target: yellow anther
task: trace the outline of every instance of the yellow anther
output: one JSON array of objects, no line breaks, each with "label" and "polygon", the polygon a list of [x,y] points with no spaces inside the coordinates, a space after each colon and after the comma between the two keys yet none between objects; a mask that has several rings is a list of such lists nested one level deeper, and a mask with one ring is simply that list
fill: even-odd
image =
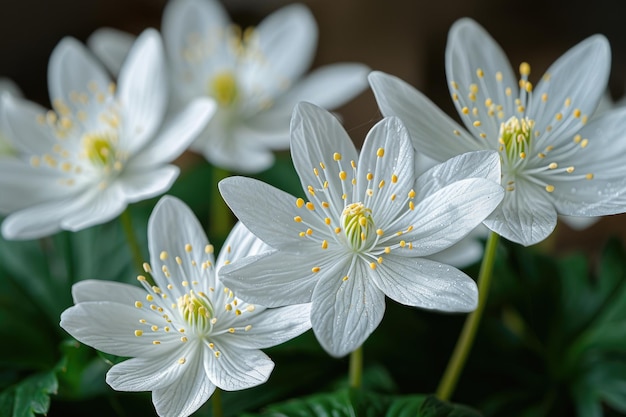
[{"label": "yellow anther", "polygon": [[342,155],[339,153],[334,153],[333,155],[333,159],[336,161],[340,161],[342,159]]},{"label": "yellow anther", "polygon": [[348,280],[350,278],[348,276],[344,276],[342,279],[343,282],[344,280],[344,282]]},{"label": "yellow anther", "polygon": [[555,118],[557,121],[561,121],[563,116],[561,113],[557,113],[555,116]]},{"label": "yellow anther", "polygon": [[160,259],[162,260],[166,260],[168,257],[168,253],[166,251],[162,251],[160,254]]},{"label": "yellow anther", "polygon": [[559,166],[558,165],[556,162],[553,162],[548,165],[549,170],[550,169],[555,169]]},{"label": "yellow anther", "polygon": [[347,177],[347,175],[345,171],[340,171],[339,173],[339,177],[341,180],[345,180]]},{"label": "yellow anther", "polygon": [[581,114],[581,113],[580,109],[574,109],[573,114],[575,118],[580,118]]},{"label": "yellow anther", "polygon": [[146,300],[151,302],[155,299],[154,298],[151,294],[147,294],[146,296]]},{"label": "yellow anther", "polygon": [[477,120],[473,122],[473,126],[476,127],[477,127],[481,126],[481,122],[478,120]]},{"label": "yellow anther", "polygon": [[135,301],[135,304],[134,304],[136,308],[141,308],[143,307],[143,303],[139,301]]},{"label": "yellow anther", "polygon": [[552,185],[546,185],[545,188],[546,191],[550,193],[554,191],[555,189],[556,188]]},{"label": "yellow anther", "polygon": [[480,68],[479,67],[476,71],[476,73],[477,77],[482,78],[484,77],[484,73],[482,69]]},{"label": "yellow anther", "polygon": [[383,230],[379,228],[379,229],[376,230],[376,234],[379,236],[382,236],[384,234]]},{"label": "yellow anther", "polygon": [[178,361],[179,365],[180,363],[181,365],[186,363],[186,359],[184,358],[180,358]]},{"label": "yellow anther", "polygon": [[192,251],[192,245],[188,243],[186,243],[184,248],[187,253],[188,251],[188,253]]},{"label": "yellow anther", "polygon": [[384,249],[384,253],[387,254],[389,254],[391,252],[391,248],[389,247],[385,247]]},{"label": "yellow anther", "polygon": [[312,211],[315,209],[314,204],[311,202],[307,202],[306,204],[306,208]]},{"label": "yellow anther", "polygon": [[384,155],[384,148],[380,147],[382,148],[378,148],[377,152],[377,156],[379,157],[383,157]]},{"label": "yellow anther", "polygon": [[138,337],[139,337],[143,335],[143,331],[139,330],[135,330],[134,333],[135,336]]},{"label": "yellow anther", "polygon": [[302,198],[298,198],[296,201],[296,206],[299,208],[303,207],[304,203],[304,200]]},{"label": "yellow anther", "polygon": [[588,139],[583,139],[580,144],[581,148],[585,148],[588,144],[589,143]]},{"label": "yellow anther", "polygon": [[396,174],[392,174],[392,175],[391,179],[392,183],[397,183],[398,180],[398,176]]},{"label": "yellow anther", "polygon": [[317,267],[313,267],[311,271],[314,273],[318,273],[319,272],[321,268],[316,266]]},{"label": "yellow anther", "polygon": [[311,236],[313,234],[313,230],[309,228],[306,231],[306,235]]},{"label": "yellow anther", "polygon": [[416,193],[412,188],[408,193],[408,198],[412,199],[415,198],[416,194]]},{"label": "yellow anther", "polygon": [[586,179],[589,180],[593,179],[594,178],[594,174],[592,173],[587,173],[585,176]]},{"label": "yellow anther", "polygon": [[368,181],[371,181],[373,179],[373,175],[372,173],[368,173],[366,177]]},{"label": "yellow anther", "polygon": [[501,72],[499,70],[497,73],[496,71],[495,77],[498,82],[501,82],[503,80],[503,76]]},{"label": "yellow anther", "polygon": [[519,71],[522,76],[527,76],[530,74],[531,70],[531,69],[530,65],[526,62],[522,62],[519,67]]},{"label": "yellow anther", "polygon": [[328,217],[327,216],[324,220],[324,221],[326,225],[330,225],[331,223],[331,219]]},{"label": "yellow anther", "polygon": [[319,172],[317,168],[314,167],[313,170],[315,176],[319,176]]},{"label": "yellow anther", "polygon": [[375,270],[377,266],[377,264],[375,262],[371,262],[369,265],[372,270]]},{"label": "yellow anther", "polygon": [[323,240],[321,245],[322,249],[326,249],[328,248],[328,244],[327,240]]},{"label": "yellow anther", "polygon": [[463,114],[467,115],[468,113],[469,115],[469,108],[467,107],[463,107],[461,110]]}]

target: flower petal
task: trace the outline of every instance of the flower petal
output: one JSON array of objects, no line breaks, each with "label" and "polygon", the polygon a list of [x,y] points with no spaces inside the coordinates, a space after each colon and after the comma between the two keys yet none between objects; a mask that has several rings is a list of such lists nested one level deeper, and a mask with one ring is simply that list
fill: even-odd
[{"label": "flower petal", "polygon": [[[488,99],[493,101],[494,105],[501,106],[504,114],[510,116],[518,113],[514,100],[519,96],[518,89],[518,81],[513,72],[504,52],[491,36],[477,23],[473,20],[465,17],[455,22],[450,29],[446,49],[446,75],[449,82],[450,93],[455,97],[454,103],[466,127],[477,139],[483,131],[494,143],[499,134],[500,122],[494,117],[480,117],[482,123],[479,128],[473,124],[477,117],[464,116],[463,107],[473,109],[477,103],[485,103]],[[511,92],[508,96],[506,93],[508,87]],[[485,108],[485,114],[489,108]]]},{"label": "flower petal", "polygon": [[[187,344],[187,349],[177,349],[157,358],[146,358],[142,357],[130,359],[115,365],[107,372],[106,381],[113,389],[120,391],[129,391],[133,392],[142,391],[151,391],[169,386],[178,383],[185,378],[187,373],[191,367],[202,367],[202,365],[197,359],[200,355],[192,349],[190,344]],[[181,358],[185,361],[181,364]]]},{"label": "flower petal", "polygon": [[[224,284],[235,291],[237,296],[249,302],[256,303],[269,307],[277,307],[310,302],[314,287],[322,275],[331,269],[336,260],[329,259],[325,260],[275,251],[239,260],[220,269],[220,279]],[[320,272],[316,274],[311,272],[314,267],[320,267]]]},{"label": "flower petal", "polygon": [[76,283],[72,287],[72,296],[75,304],[92,301],[104,301],[115,302],[129,305],[133,305],[138,300],[142,300],[146,295],[146,291],[142,288],[124,283],[110,281],[96,280],[84,280]]},{"label": "flower petal", "polygon": [[[394,254],[410,257],[431,255],[449,247],[460,240],[475,228],[496,209],[502,200],[504,192],[500,186],[492,181],[478,178],[467,178],[453,183],[435,192],[416,204],[413,212],[402,221],[397,223],[389,233],[396,229],[401,230],[408,230],[412,225],[412,231],[407,231],[385,242],[387,246],[396,244],[402,240],[406,242],[412,242],[412,247],[408,246],[394,249]],[[385,230],[390,228],[386,226],[380,226]]]},{"label": "flower petal", "polygon": [[122,191],[125,200],[129,203],[140,201],[159,195],[169,190],[172,185],[178,176],[179,172],[179,167],[172,165],[168,165],[158,168],[146,170],[145,172],[125,172],[119,180]]},{"label": "flower petal", "polygon": [[166,75],[166,65],[162,42],[158,32],[152,29],[147,29],[138,37],[120,71],[117,96],[122,106],[123,118],[122,133],[119,144],[132,154],[143,147],[148,140],[152,137],[162,121],[166,108],[168,97],[168,87]]},{"label": "flower petal", "polygon": [[[72,38],[66,37],[60,41],[51,54],[48,69],[48,83],[50,99],[57,110],[64,106],[73,113],[85,105],[73,98],[73,94],[88,93],[88,86],[95,85],[101,91],[108,91],[111,80],[102,66],[81,43]],[[62,102],[63,106],[54,105],[58,99]]]},{"label": "flower petal", "polygon": [[179,112],[165,121],[156,137],[135,155],[129,165],[129,168],[145,168],[152,167],[171,162],[186,150],[202,131],[216,110],[216,105],[213,100],[205,99],[197,99],[188,104]]},{"label": "flower petal", "polygon": [[207,376],[204,369],[201,365],[211,358],[202,357],[209,353],[198,354],[198,359],[190,363],[183,378],[180,378],[178,382],[172,384],[164,388],[160,388],[153,390],[152,399],[154,405],[159,416],[176,417],[186,417],[192,414],[208,400],[215,390],[215,385]]},{"label": "flower petal", "polygon": [[226,239],[216,261],[218,268],[227,263],[232,263],[243,258],[260,254],[273,249],[258,238],[247,229],[243,223],[237,222]]},{"label": "flower petal", "polygon": [[[80,342],[107,353],[119,356],[132,357],[138,356],[156,358],[182,346],[177,332],[160,332],[152,334],[150,323],[165,323],[164,319],[158,313],[147,308],[138,308],[134,306],[116,302],[100,301],[93,302],[82,302],[64,311],[61,316],[60,326]],[[144,331],[144,335],[138,336],[134,335],[137,330]],[[149,324],[141,324],[139,320],[144,320]],[[158,340],[161,344],[154,344],[153,340]],[[123,296],[121,301],[125,302]]]},{"label": "flower petal", "polygon": [[488,148],[481,143],[442,111],[424,95],[410,85],[396,77],[376,71],[369,75],[370,84],[380,109],[384,116],[396,116],[400,118],[410,133],[414,148],[430,157],[439,161],[444,161],[458,154]]},{"label": "flower petal", "polygon": [[[207,260],[214,264],[214,261],[209,242],[203,229],[196,217],[186,204],[173,196],[163,196],[153,210],[148,223],[148,239],[151,264],[154,271],[153,277],[160,288],[167,288],[170,283],[173,287],[170,291],[173,297],[178,298],[190,290],[184,285],[197,281],[201,288],[215,287],[215,275],[207,271],[203,273],[202,263]],[[169,272],[172,278],[166,278],[163,272],[163,265]]]},{"label": "flower petal", "polygon": [[357,259],[347,281],[336,275],[328,275],[314,288],[311,320],[314,332],[322,347],[331,355],[335,357],[342,357],[360,347],[381,322],[385,309],[385,300],[383,292],[370,282],[371,276],[368,265]]},{"label": "flower petal", "polygon": [[415,184],[414,188],[417,194],[416,197],[417,202],[440,189],[457,181],[468,178],[484,178],[500,184],[501,176],[501,167],[500,158],[497,152],[493,151],[476,151],[459,155],[433,167],[418,177]]},{"label": "flower petal", "polygon": [[131,34],[112,28],[105,27],[98,29],[91,34],[87,40],[87,45],[104,64],[114,77],[118,76],[123,63],[127,56],[136,38]]},{"label": "flower petal", "polygon": [[257,42],[256,46],[263,59],[246,61],[240,72],[247,91],[253,91],[254,85],[262,85],[265,93],[273,98],[284,91],[285,83],[292,83],[301,76],[310,65],[313,59],[317,40],[317,26],[309,9],[300,4],[294,4],[284,7],[273,13],[262,21],[258,26],[253,41]]},{"label": "flower petal", "polygon": [[[259,350],[253,349],[242,349],[234,343],[230,343],[220,339],[214,340],[215,345],[216,357],[204,362],[204,369],[210,380],[221,389],[229,391],[241,390],[259,385],[267,381],[274,367],[274,363],[265,354]],[[219,357],[216,356],[219,350]]]},{"label": "flower petal", "polygon": [[121,187],[119,183],[115,183],[102,190],[95,188],[88,190],[76,200],[77,202],[71,210],[66,208],[66,214],[61,221],[61,228],[72,231],[78,231],[91,226],[104,223],[116,217],[122,213],[128,204]]},{"label": "flower petal", "polygon": [[482,257],[484,251],[482,243],[470,234],[458,242],[446,249],[428,256],[427,258],[436,262],[444,263],[459,268],[465,268],[479,261]]},{"label": "flower petal", "polygon": [[474,281],[465,274],[455,268],[438,262],[420,258],[408,258],[391,255],[387,255],[383,263],[376,268],[376,273],[371,274],[373,282],[390,298],[402,304],[434,310],[453,312],[469,312],[476,308],[478,300],[478,290]]},{"label": "flower petal", "polygon": [[[322,192],[324,197],[328,198],[332,209],[342,208],[345,204],[341,198],[343,192],[340,177],[340,172],[346,170],[352,171],[350,161],[358,162],[358,154],[352,141],[334,115],[310,103],[302,102],[295,107],[291,123],[291,153],[295,169],[298,173],[304,190],[310,186]],[[324,180],[328,180],[328,191],[324,187]],[[335,162],[335,154],[339,155],[340,161]],[[335,213],[337,219],[341,213]],[[317,205],[321,205],[320,200]]]},{"label": "flower petal", "polygon": [[518,178],[514,191],[507,191],[501,205],[483,222],[487,227],[509,240],[527,246],[538,243],[550,235],[556,226],[557,218],[557,212],[545,190],[535,184],[530,184]]},{"label": "flower petal", "polygon": [[[296,198],[280,190],[255,179],[240,177],[229,177],[219,182],[219,189],[223,198],[235,214],[250,231],[273,248],[292,253],[305,253],[312,247],[317,245],[308,239],[299,237],[299,233],[308,227],[322,234],[329,227],[311,211],[305,208],[297,209],[296,204]],[[294,216],[300,216],[303,221],[299,222],[294,221]]]},{"label": "flower petal", "polygon": [[226,333],[220,337],[241,348],[252,349],[259,349],[273,347],[289,340],[303,333],[311,328],[310,317],[311,304],[307,303],[278,308],[266,309],[250,318],[245,321],[250,327],[249,330],[232,334]]},{"label": "flower petal", "polygon": [[[549,145],[556,146],[555,138],[560,138],[564,141],[571,141],[571,136],[584,125],[583,119],[592,115],[606,89],[610,68],[611,53],[609,43],[603,35],[594,35],[574,46],[554,63],[550,67],[533,92],[532,108],[528,112],[535,118],[535,131],[544,132],[550,125],[552,130],[539,136],[536,145],[539,149]],[[543,94],[547,94],[547,101],[542,100]],[[557,119],[557,114],[561,114],[563,119]]]},{"label": "flower petal", "polygon": [[35,168],[19,159],[7,159],[0,160],[0,194],[2,197],[0,200],[0,213],[10,213],[37,205],[65,198],[80,191],[80,188],[64,186],[58,182],[62,179],[62,175],[54,175],[61,170],[49,170],[45,167]]},{"label": "flower petal", "polygon": [[333,109],[341,106],[365,90],[367,86],[367,75],[370,70],[366,65],[355,63],[339,63],[319,67],[307,75],[284,94],[278,98],[272,109],[266,112],[268,117],[275,113],[286,114],[291,114],[293,108],[298,102],[305,101],[327,109]]},{"label": "flower petal", "polygon": [[[210,73],[211,69],[198,64],[198,62],[185,59],[185,52],[195,45],[190,40],[199,38],[209,43],[207,49],[211,51],[211,59],[207,60],[202,64],[210,65],[209,61],[222,66],[231,59],[227,57],[233,53],[228,52],[229,43],[225,41],[226,31],[231,23],[227,14],[220,2],[216,1],[190,0],[177,0],[168,2],[163,13],[162,32],[170,63],[176,77],[182,77],[184,73],[190,71],[195,77],[203,77]],[[196,79],[198,84],[207,82],[202,79]],[[176,82],[185,82],[181,79],[176,79]],[[179,86],[174,90],[179,90]]]},{"label": "flower petal", "polygon": [[[408,133],[400,120],[395,117],[383,119],[372,128],[365,139],[358,164],[357,194],[371,211],[376,224],[381,216],[390,217],[401,209],[402,199],[396,199],[394,195],[406,196],[414,185],[414,152]],[[371,175],[372,180],[367,179]]]}]

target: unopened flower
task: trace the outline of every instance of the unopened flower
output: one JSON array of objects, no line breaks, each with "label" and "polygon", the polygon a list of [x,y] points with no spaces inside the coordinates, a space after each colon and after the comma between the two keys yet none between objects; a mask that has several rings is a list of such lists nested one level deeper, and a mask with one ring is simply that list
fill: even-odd
[{"label": "unopened flower", "polygon": [[[232,23],[218,0],[171,0],[164,11],[162,30],[172,72],[171,82],[175,101],[183,104],[197,97],[206,96],[213,98],[218,104],[218,112],[191,147],[205,156],[208,161],[220,167],[238,172],[256,172],[269,168],[275,159],[271,150],[287,148],[289,143],[289,122],[293,107],[298,101],[308,101],[327,108],[337,108],[367,88],[368,67],[360,64],[344,63],[324,66],[303,77],[313,58],[317,41],[317,28],[314,18],[305,6],[296,4],[285,7],[270,15],[255,28],[242,29]],[[125,38],[109,29],[95,33],[90,40],[93,49],[114,66]]]},{"label": "unopened flower", "polygon": [[168,99],[168,90],[164,53],[159,34],[149,29],[138,38],[122,68],[117,85],[112,82],[102,67],[79,42],[70,38],[63,39],[53,52],[49,62],[48,80],[53,110],[48,111],[32,102],[4,96],[2,106],[3,116],[19,158],[0,161],[0,213],[10,213],[2,225],[2,234],[8,239],[30,239],[52,234],[62,229],[75,231],[110,220],[120,214],[128,204],[158,195],[169,189],[179,172],[178,168],[168,163],[181,154],[204,126],[215,109],[211,101],[203,99],[192,102],[162,126]]},{"label": "unopened flower", "polygon": [[473,280],[453,267],[423,258],[449,247],[475,228],[500,203],[503,192],[498,182],[500,175],[498,157],[494,151],[463,155],[433,168],[417,179],[414,174],[414,152],[407,133],[398,118],[386,118],[369,132],[359,156],[349,137],[333,115],[311,104],[301,102],[295,109],[291,125],[291,154],[307,198],[297,198],[256,180],[242,177],[231,177],[220,182],[220,190],[225,200],[243,223],[256,235],[275,250],[266,254],[233,263],[223,269],[223,280],[244,298],[271,306],[285,305],[312,301],[311,319],[314,332],[323,347],[333,356],[342,356],[358,348],[381,322],[385,308],[385,295],[402,304],[444,311],[472,311],[477,304],[477,289]]},{"label": "unopened flower", "polygon": [[151,260],[144,268],[153,275],[156,285],[151,286],[143,275],[137,278],[144,288],[122,283],[93,280],[79,282],[73,286],[74,305],[61,315],[61,327],[81,342],[107,353],[132,358],[113,366],[107,374],[106,382],[118,391],[152,391],[152,400],[159,416],[181,417],[190,415],[206,402],[217,387],[227,391],[239,390],[265,383],[275,365],[260,349],[277,345],[310,329],[308,304],[272,309],[244,302],[222,285],[217,276],[220,267],[241,258],[269,249],[240,224],[233,229],[216,261],[213,252],[200,224],[186,205],[173,197],[163,197],[155,208],[149,222],[148,238]]},{"label": "unopened flower", "polygon": [[557,215],[594,216],[618,213],[626,210],[623,194],[626,174],[626,165],[620,160],[626,146],[622,128],[626,115],[624,109],[606,112],[589,120],[605,90],[610,66],[610,50],[607,40],[601,35],[592,36],[574,47],[552,65],[534,87],[530,80],[531,68],[527,62],[519,66],[520,78],[516,77],[502,50],[483,28],[470,19],[462,19],[451,27],[446,53],[446,71],[453,101],[466,128],[461,127],[410,85],[392,76],[377,72],[370,74],[370,82],[384,116],[399,116],[411,133],[415,148],[438,161],[443,161],[455,155],[472,150],[493,149],[499,151],[502,170],[502,184],[506,191],[502,205],[484,222],[487,227],[510,240],[526,245],[534,244],[546,238],[556,226]]}]

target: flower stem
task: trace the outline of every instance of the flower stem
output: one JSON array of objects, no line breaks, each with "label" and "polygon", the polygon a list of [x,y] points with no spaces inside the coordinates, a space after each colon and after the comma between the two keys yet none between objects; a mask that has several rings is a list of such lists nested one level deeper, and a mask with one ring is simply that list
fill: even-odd
[{"label": "flower stem", "polygon": [[216,388],[211,398],[212,404],[212,416],[215,417],[223,417],[223,412],[221,394],[221,390],[218,388]]},{"label": "flower stem", "polygon": [[472,346],[486,303],[489,291],[492,275],[499,235],[492,231],[486,243],[485,252],[480,269],[478,280],[478,291],[479,299],[477,309],[469,315],[466,320],[450,360],[438,387],[435,395],[442,400],[449,400],[455,388]]},{"label": "flower stem", "polygon": [[144,259],[141,252],[139,244],[132,225],[132,220],[128,206],[120,216],[120,218],[127,242],[133,258],[136,267],[140,273],[143,272],[143,261]]},{"label": "flower stem", "polygon": [[208,230],[212,237],[220,241],[224,241],[232,226],[232,220],[231,211],[222,198],[217,188],[218,182],[230,175],[230,172],[219,167],[213,166],[212,175],[212,182],[215,192],[210,201],[209,224],[208,222],[209,229]]},{"label": "flower stem", "polygon": [[349,382],[351,388],[360,388],[362,383],[363,354],[362,347],[360,345],[357,349],[350,354],[349,371]]}]

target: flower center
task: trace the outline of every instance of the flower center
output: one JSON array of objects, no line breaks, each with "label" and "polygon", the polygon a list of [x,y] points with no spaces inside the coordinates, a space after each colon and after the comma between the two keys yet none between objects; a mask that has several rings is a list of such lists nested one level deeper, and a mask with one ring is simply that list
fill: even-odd
[{"label": "flower center", "polygon": [[534,125],[534,121],[526,117],[520,119],[520,118],[513,116],[505,122],[501,123],[499,137],[500,148],[498,149],[502,152],[505,151],[510,161],[518,157],[521,159],[525,159],[531,145],[532,135]]},{"label": "flower center", "polygon": [[178,298],[177,302],[177,306],[183,318],[194,328],[202,332],[208,332],[211,328],[211,320],[214,316],[213,306],[207,296],[202,292],[196,292],[192,290],[188,293]]},{"label": "flower center", "polygon": [[358,202],[347,205],[344,209],[341,218],[341,222],[345,235],[350,246],[356,251],[363,249],[368,242],[368,236],[372,236],[371,231],[375,230],[375,226],[371,214],[371,209],[366,208],[362,203]]},{"label": "flower center", "polygon": [[84,154],[94,166],[100,167],[104,169],[105,173],[110,173],[110,170],[121,171],[123,166],[120,160],[120,154],[116,149],[116,145],[118,141],[116,132],[110,131],[105,132],[93,133],[88,133],[83,136],[83,146]]},{"label": "flower center", "polygon": [[229,107],[238,99],[238,89],[237,82],[233,74],[228,71],[226,71],[216,74],[210,82],[209,89],[210,94],[217,102],[222,107]]}]

